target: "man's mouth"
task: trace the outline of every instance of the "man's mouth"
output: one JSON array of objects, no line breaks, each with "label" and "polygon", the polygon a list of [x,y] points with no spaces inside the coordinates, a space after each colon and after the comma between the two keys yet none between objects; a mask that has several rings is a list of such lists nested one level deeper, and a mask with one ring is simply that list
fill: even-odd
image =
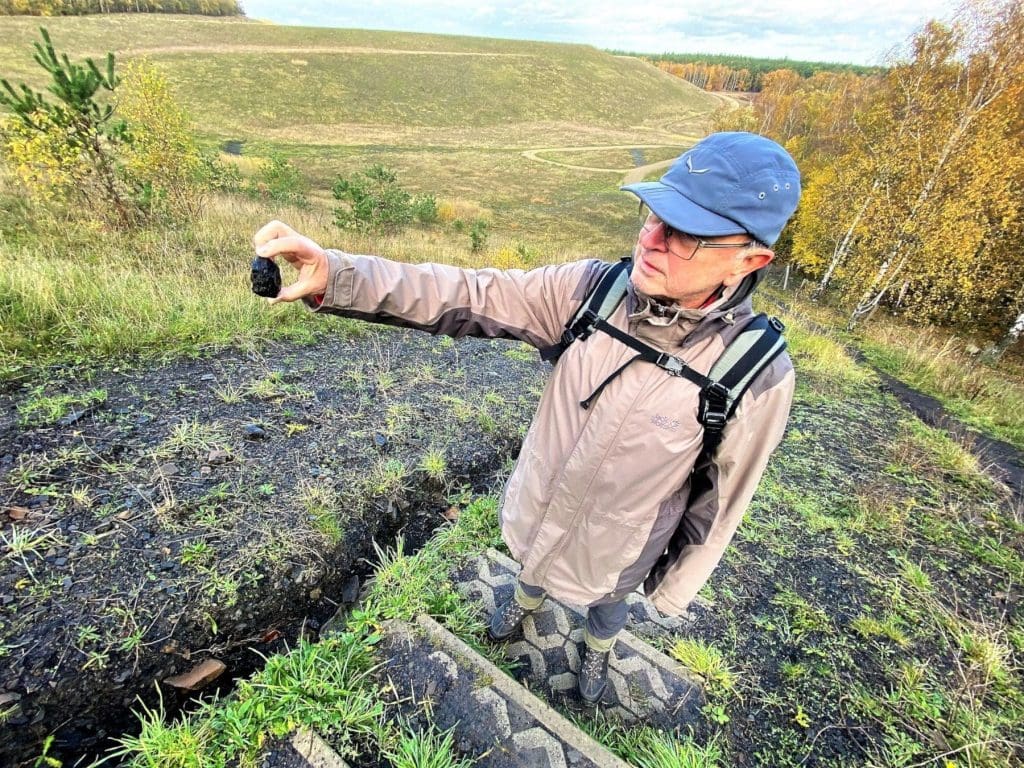
[{"label": "man's mouth", "polygon": [[654,266],[651,263],[644,255],[640,255],[640,260],[642,269],[647,272],[662,274],[661,270],[658,269]]}]

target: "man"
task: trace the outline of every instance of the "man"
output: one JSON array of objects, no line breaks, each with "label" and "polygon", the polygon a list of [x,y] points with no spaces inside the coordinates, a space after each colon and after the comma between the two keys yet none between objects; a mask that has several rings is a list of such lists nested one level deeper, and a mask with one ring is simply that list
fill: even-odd
[{"label": "man", "polygon": [[[717,565],[753,495],[768,458],[781,439],[795,388],[791,361],[783,353],[754,379],[726,427],[715,455],[699,467],[703,429],[695,416],[700,388],[647,363],[628,364],[635,351],[606,333],[596,332],[564,351],[544,392],[505,491],[500,515],[504,540],[522,568],[513,598],[492,614],[488,633],[493,640],[508,639],[548,593],[560,600],[588,606],[584,657],[579,676],[580,696],[593,704],[605,690],[610,650],[626,621],[625,597],[640,585],[664,614],[681,614]],[[637,238],[626,297],[607,322],[649,345],[679,357],[696,371],[707,372],[752,315],[749,296],[774,255],[771,247],[799,202],[800,182],[796,165],[780,145],[748,132],[712,134],[679,158],[660,181],[626,186],[650,211]],[[298,279],[271,301],[305,300],[312,309],[450,335],[516,338],[543,349],[554,344],[607,265],[594,259],[529,271],[464,270],[438,265],[412,265],[324,250],[279,222],[270,222],[254,237],[258,255],[284,258],[300,271]]]}]

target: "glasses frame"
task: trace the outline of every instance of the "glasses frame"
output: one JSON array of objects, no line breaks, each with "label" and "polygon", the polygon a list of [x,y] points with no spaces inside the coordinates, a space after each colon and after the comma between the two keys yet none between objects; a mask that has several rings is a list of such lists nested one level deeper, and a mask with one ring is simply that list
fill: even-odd
[{"label": "glasses frame", "polygon": [[[684,261],[691,261],[701,248],[712,249],[746,248],[758,245],[757,241],[753,239],[744,242],[734,243],[723,243],[709,242],[695,235],[673,227],[649,210],[642,225],[643,231],[648,232],[656,228],[660,225],[663,229],[663,236],[667,251],[677,258]],[[694,247],[688,256],[684,256],[672,249],[671,240],[675,234],[694,240]]]}]

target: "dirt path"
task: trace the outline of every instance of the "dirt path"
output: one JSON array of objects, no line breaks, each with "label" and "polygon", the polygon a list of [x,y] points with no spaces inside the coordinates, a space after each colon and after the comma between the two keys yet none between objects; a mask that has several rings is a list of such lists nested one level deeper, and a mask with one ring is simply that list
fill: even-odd
[{"label": "dirt path", "polygon": [[[860,363],[871,367],[882,381],[882,387],[896,397],[902,405],[928,426],[945,430],[976,457],[985,471],[1007,486],[1018,505],[1024,505],[1024,453],[1014,445],[984,434],[969,426],[947,411],[939,400],[916,389],[872,365],[858,348],[844,345],[848,354]],[[799,317],[816,332],[828,335],[829,331],[795,310],[790,305],[762,293],[762,297],[786,312]]]},{"label": "dirt path", "polygon": [[[651,149],[677,146],[674,144],[642,144],[556,147],[550,147],[528,150],[521,152],[522,156],[531,160],[550,164],[575,170],[623,174],[622,185],[642,180],[649,172],[670,166],[675,159],[666,160],[626,169],[618,169],[576,165],[557,161],[539,156],[545,152],[562,152],[575,151],[580,152],[625,149]],[[701,139],[697,136],[682,136],[681,141],[695,143]]]}]

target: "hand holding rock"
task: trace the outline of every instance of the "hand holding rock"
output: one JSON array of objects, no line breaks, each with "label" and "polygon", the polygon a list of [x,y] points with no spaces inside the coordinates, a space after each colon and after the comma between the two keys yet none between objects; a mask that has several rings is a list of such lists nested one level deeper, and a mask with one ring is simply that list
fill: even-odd
[{"label": "hand holding rock", "polygon": [[[257,256],[276,262],[278,256],[282,257],[299,272],[298,278],[291,284],[280,288],[276,295],[267,298],[271,304],[283,301],[291,301],[325,293],[327,285],[328,261],[326,252],[316,242],[300,234],[282,222],[271,221],[259,230],[253,238]],[[268,292],[272,289],[272,279],[267,284],[259,286]],[[255,278],[256,267],[254,263],[254,292],[257,287]],[[272,278],[271,274],[262,276]]]}]

